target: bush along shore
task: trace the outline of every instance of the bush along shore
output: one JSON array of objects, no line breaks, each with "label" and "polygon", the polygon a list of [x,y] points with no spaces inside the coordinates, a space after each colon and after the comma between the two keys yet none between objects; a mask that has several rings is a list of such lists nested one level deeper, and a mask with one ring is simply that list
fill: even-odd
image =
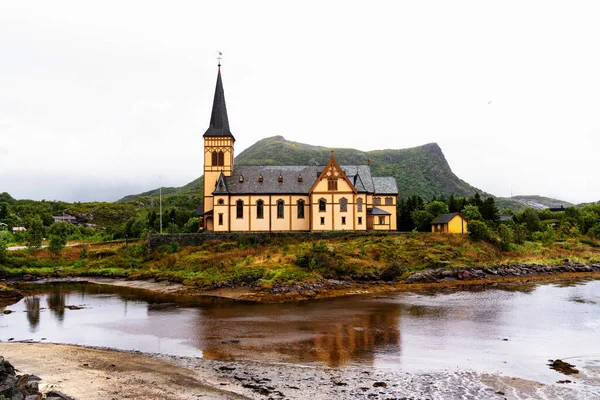
[{"label": "bush along shore", "polygon": [[0,263],[0,278],[31,280],[42,278],[95,277],[134,280],[168,281],[196,289],[200,293],[210,294],[223,289],[242,288],[254,294],[244,299],[263,301],[289,301],[297,299],[332,296],[358,289],[376,291],[385,286],[398,289],[409,284],[479,281],[563,274],[591,275],[600,272],[600,243],[592,238],[567,238],[547,243],[528,241],[505,250],[485,241],[473,241],[467,235],[425,234],[412,233],[397,235],[368,233],[363,235],[309,240],[292,236],[272,237],[259,241],[250,236],[233,234],[218,240],[207,241],[200,246],[182,247],[176,244],[160,246],[150,252],[145,242],[90,247],[85,245],[65,248],[59,255],[44,249],[30,249],[8,252]]}]

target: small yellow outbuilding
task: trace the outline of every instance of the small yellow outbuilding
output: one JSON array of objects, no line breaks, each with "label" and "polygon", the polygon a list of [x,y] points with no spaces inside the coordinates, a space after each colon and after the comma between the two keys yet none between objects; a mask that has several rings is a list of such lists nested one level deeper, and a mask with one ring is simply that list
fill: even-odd
[{"label": "small yellow outbuilding", "polygon": [[467,222],[464,218],[460,213],[448,213],[446,214],[442,214],[433,219],[431,223],[432,228],[431,232],[450,233],[467,233]]}]

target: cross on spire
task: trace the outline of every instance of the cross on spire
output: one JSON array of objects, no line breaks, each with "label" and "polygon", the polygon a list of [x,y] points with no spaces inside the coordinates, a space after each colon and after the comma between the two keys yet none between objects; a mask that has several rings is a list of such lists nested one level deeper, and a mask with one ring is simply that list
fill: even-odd
[{"label": "cross on spire", "polygon": [[218,61],[218,65],[219,69],[221,67],[222,53],[223,52],[217,51],[218,55],[217,59]]}]

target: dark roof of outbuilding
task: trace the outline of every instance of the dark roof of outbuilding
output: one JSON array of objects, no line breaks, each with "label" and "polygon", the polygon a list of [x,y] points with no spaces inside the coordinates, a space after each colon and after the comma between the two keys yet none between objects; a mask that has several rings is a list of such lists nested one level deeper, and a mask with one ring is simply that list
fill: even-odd
[{"label": "dark roof of outbuilding", "polygon": [[391,213],[376,207],[372,207],[374,208],[368,208],[367,211],[367,215],[381,216],[384,215],[391,215]]},{"label": "dark roof of outbuilding", "polygon": [[231,137],[235,140],[230,130],[228,119],[220,69],[219,67],[216,86],[210,123],[209,127],[202,137]]},{"label": "dark roof of outbuilding", "polygon": [[[308,194],[312,186],[318,178],[323,170],[324,166],[234,166],[232,175],[224,178],[227,193],[232,194]],[[359,193],[374,193],[375,187],[369,165],[351,165],[349,166],[340,166]],[[263,181],[259,182],[259,176],[263,176]],[[224,192],[215,192],[213,194],[224,194]],[[300,183],[298,177],[303,176]],[[279,182],[280,174],[283,179]],[[244,177],[240,183],[240,176]]]},{"label": "dark roof of outbuilding", "polygon": [[397,195],[399,192],[396,181],[394,177],[373,177],[373,181],[375,188],[375,194],[390,194]]},{"label": "dark roof of outbuilding", "polygon": [[446,214],[442,214],[438,216],[431,221],[431,224],[442,224],[447,223],[453,218],[458,215],[460,215],[460,213],[448,213]]},{"label": "dark roof of outbuilding", "polygon": [[507,215],[501,215],[500,217],[500,221],[502,222],[510,220],[516,217],[515,216],[514,214],[509,214]]}]

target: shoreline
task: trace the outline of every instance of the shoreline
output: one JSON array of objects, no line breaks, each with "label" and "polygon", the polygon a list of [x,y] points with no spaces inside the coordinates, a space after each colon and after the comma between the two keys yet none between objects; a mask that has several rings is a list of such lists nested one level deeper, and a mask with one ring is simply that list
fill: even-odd
[{"label": "shoreline", "polygon": [[556,384],[549,385],[534,381],[492,373],[463,370],[447,370],[417,373],[380,369],[371,366],[331,368],[320,365],[304,365],[247,361],[221,361],[189,357],[73,345],[31,342],[0,342],[0,353],[19,370],[38,375],[41,379],[40,386],[41,391],[58,390],[74,398],[91,400],[111,398],[162,399],[175,400],[192,398],[223,399],[332,399],[413,398],[448,399],[515,399],[536,397],[572,399],[593,398],[598,392],[589,382],[575,386]]},{"label": "shoreline", "polygon": [[[202,289],[168,281],[144,280],[130,280],[113,278],[79,277],[57,277],[32,280],[18,280],[5,283],[18,285],[24,283],[30,284],[85,283],[116,286],[150,291],[162,294],[215,297],[229,300],[262,303],[281,303],[334,298],[344,296],[414,291],[456,290],[461,288],[486,287],[532,283],[540,283],[573,279],[600,279],[600,265],[593,263],[593,268],[587,265],[577,264],[582,271],[564,271],[565,266],[535,266],[549,269],[542,273],[511,275],[501,275],[489,273],[480,273],[483,268],[471,267],[453,268],[455,278],[448,278],[448,270],[427,270],[411,275],[407,280],[398,282],[363,282],[332,280],[325,280],[321,282],[293,285],[284,285],[268,290],[248,286],[211,289]],[[17,302],[20,297],[13,297]],[[507,266],[504,268],[514,268],[514,266]],[[468,271],[463,276],[462,271]],[[472,271],[479,271],[478,275]]]}]

